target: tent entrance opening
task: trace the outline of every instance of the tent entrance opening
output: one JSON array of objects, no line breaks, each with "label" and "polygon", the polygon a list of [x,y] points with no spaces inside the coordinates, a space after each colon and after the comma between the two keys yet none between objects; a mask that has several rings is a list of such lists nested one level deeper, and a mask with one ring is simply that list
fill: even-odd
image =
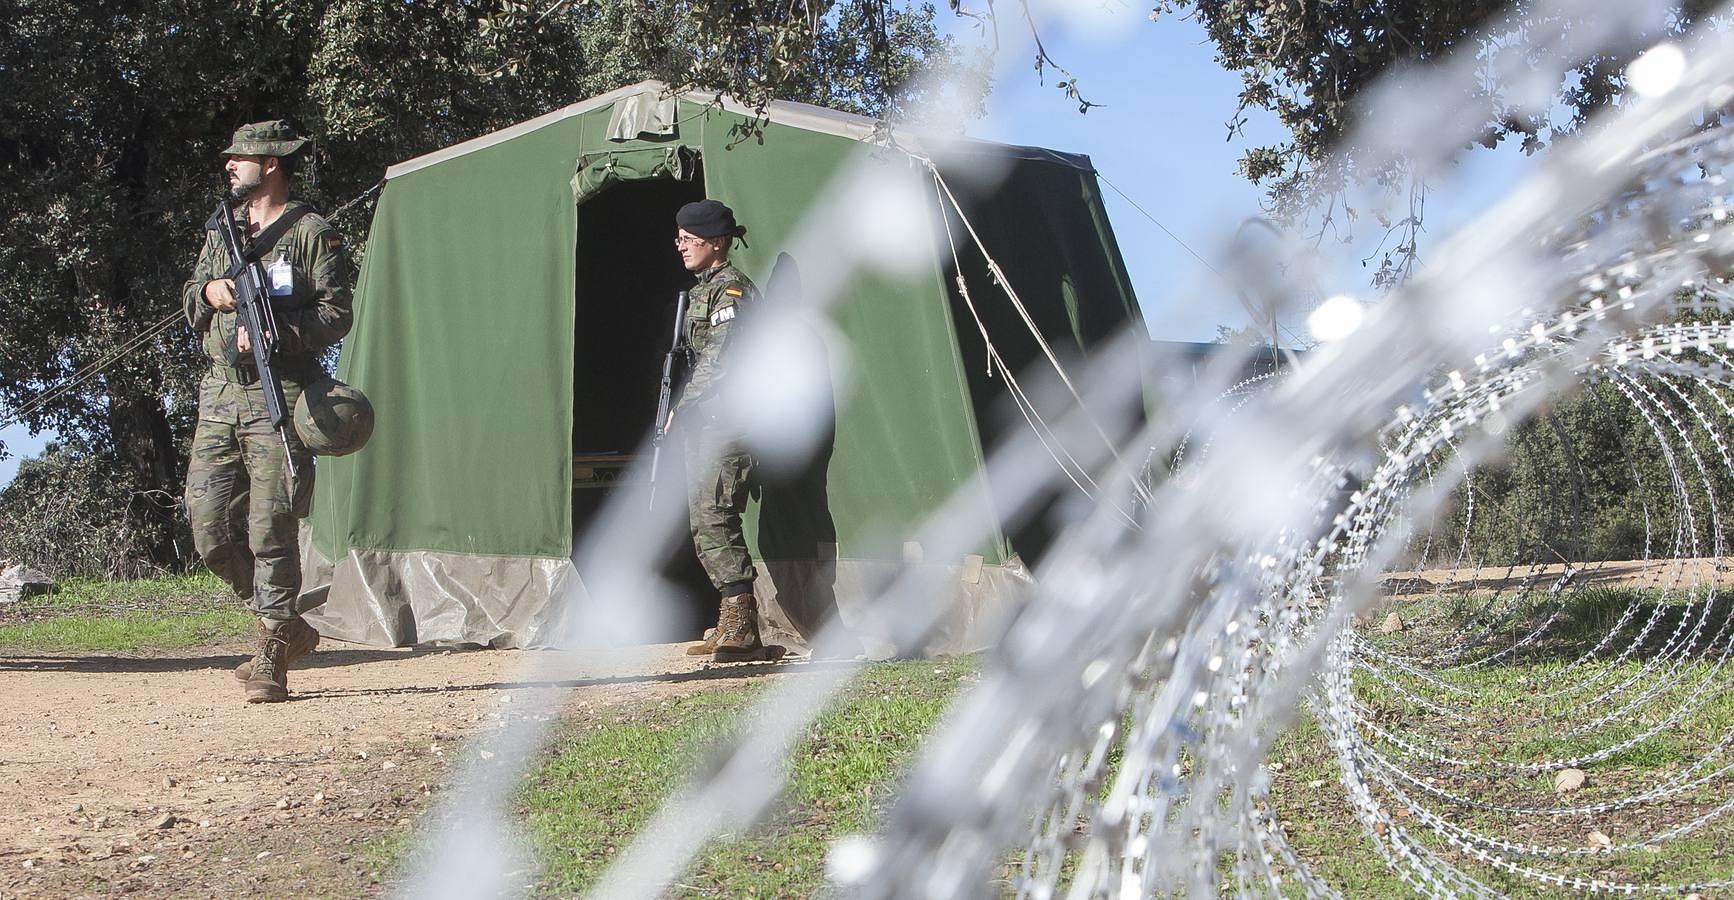
[{"label": "tent entrance opening", "polygon": [[[691,181],[660,178],[615,183],[585,200],[577,209],[573,443],[573,524],[575,541],[580,540],[607,499],[621,489],[647,499],[646,485],[624,482],[634,457],[654,423],[663,360],[672,339],[678,292],[692,284],[674,246],[676,211],[686,203],[704,199],[702,174],[695,172]],[[683,529],[663,566],[663,575],[686,600],[679,607],[666,639],[693,638],[716,617],[716,596],[698,563],[689,537]],[[671,435],[661,453],[655,503],[679,506],[684,521],[685,475],[678,435]]]}]

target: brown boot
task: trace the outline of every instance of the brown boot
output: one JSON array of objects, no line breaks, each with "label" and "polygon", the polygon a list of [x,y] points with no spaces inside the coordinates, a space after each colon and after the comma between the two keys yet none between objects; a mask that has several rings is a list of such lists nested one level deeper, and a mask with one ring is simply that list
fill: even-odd
[{"label": "brown boot", "polygon": [[[320,641],[320,634],[301,618],[285,621],[278,629],[287,642],[287,653],[284,663],[289,664],[311,652],[317,647]],[[249,659],[236,667],[233,671],[236,679],[244,682],[251,679],[254,660]],[[259,639],[264,640],[269,629],[261,622],[256,625]]]},{"label": "brown boot", "polygon": [[700,641],[689,643],[685,648],[684,653],[688,656],[711,656],[716,652],[718,629],[713,627],[705,631]]},{"label": "brown boot", "polygon": [[287,623],[274,630],[267,630],[261,640],[259,651],[253,660],[249,678],[244,684],[245,698],[248,703],[282,702],[288,699],[287,682],[287,660],[288,640],[284,633],[287,629]]},{"label": "brown boot", "polygon": [[732,662],[755,661],[766,659],[766,648],[762,645],[758,628],[756,601],[752,593],[744,593],[721,599],[716,644],[712,659],[717,662]]}]

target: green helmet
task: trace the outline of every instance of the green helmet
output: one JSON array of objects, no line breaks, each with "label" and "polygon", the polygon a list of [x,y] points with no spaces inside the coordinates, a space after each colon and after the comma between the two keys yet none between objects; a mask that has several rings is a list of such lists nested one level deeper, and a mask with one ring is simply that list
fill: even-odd
[{"label": "green helmet", "polygon": [[323,378],[306,386],[295,404],[293,415],[295,429],[304,445],[316,455],[341,456],[358,451],[368,441],[374,426],[374,413],[370,402],[360,390],[331,378]]}]

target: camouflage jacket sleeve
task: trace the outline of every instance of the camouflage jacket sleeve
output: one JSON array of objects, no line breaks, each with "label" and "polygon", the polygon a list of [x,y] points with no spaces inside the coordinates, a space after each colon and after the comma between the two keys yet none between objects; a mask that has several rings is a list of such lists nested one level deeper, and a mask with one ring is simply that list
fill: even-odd
[{"label": "camouflage jacket sleeve", "polygon": [[307,215],[278,243],[278,248],[286,252],[295,267],[295,286],[292,302],[275,304],[275,311],[284,351],[291,353],[316,353],[338,342],[348,333],[352,323],[352,291],[349,259],[341,237],[335,228],[317,215]]},{"label": "camouflage jacket sleeve", "polygon": [[205,230],[203,244],[191,276],[183,288],[182,296],[183,312],[189,324],[197,334],[208,331],[215,312],[203,299],[203,289],[209,281],[223,277],[227,271],[227,253],[220,245],[215,232]]},{"label": "camouflage jacket sleeve", "polygon": [[757,293],[752,283],[743,276],[731,271],[694,288],[689,297],[687,325],[688,339],[693,351],[692,369],[676,409],[682,409],[711,399],[719,393],[728,367],[731,339],[738,328],[738,318],[742,311],[756,304]]}]

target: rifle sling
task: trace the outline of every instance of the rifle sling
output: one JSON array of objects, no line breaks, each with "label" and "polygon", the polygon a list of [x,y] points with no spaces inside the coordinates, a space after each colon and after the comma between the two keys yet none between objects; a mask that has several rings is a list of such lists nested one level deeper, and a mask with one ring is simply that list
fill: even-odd
[{"label": "rifle sling", "polygon": [[284,234],[305,216],[315,211],[309,205],[300,205],[293,209],[285,212],[252,239],[250,248],[245,252],[242,266],[257,262],[277,244]]},{"label": "rifle sling", "polygon": [[257,262],[276,245],[283,235],[303,217],[314,212],[310,206],[302,205],[281,215],[274,221],[255,236],[246,257],[248,263]]}]

